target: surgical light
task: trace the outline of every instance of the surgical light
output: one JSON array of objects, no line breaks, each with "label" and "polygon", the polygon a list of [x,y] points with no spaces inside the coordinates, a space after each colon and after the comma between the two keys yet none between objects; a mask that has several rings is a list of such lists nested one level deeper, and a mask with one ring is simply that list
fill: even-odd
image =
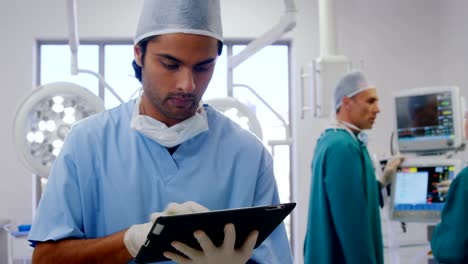
[{"label": "surgical light", "polygon": [[236,99],[232,97],[227,97],[223,98],[217,98],[206,100],[203,102],[211,106],[225,115],[245,129],[248,130],[254,134],[262,141],[262,133],[261,126],[254,112],[246,105]]},{"label": "surgical light", "polygon": [[31,92],[20,104],[17,109],[16,113],[14,129],[14,139],[19,151],[22,162],[34,173],[42,177],[47,177],[49,173],[50,168],[58,155],[62,147],[66,136],[75,122],[95,114],[104,110],[103,103],[100,98],[95,95],[87,89],[76,84],[65,82],[57,82],[41,86]]}]

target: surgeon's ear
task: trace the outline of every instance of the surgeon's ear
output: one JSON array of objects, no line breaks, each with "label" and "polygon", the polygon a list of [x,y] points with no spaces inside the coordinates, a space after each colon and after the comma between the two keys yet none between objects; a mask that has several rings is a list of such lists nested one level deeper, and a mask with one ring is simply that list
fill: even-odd
[{"label": "surgeon's ear", "polygon": [[143,63],[142,65],[142,51],[140,46],[138,45],[134,45],[134,57],[135,61],[138,66],[142,67]]},{"label": "surgeon's ear", "polygon": [[342,105],[344,108],[348,108],[350,106],[351,100],[349,97],[345,96],[342,98]]}]

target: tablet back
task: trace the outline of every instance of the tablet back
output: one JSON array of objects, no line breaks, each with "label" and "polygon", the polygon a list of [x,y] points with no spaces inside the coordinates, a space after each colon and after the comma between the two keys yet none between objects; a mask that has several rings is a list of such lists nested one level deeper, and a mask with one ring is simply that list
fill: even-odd
[{"label": "tablet back", "polygon": [[235,247],[240,248],[251,231],[258,230],[259,232],[255,248],[259,246],[287,216],[294,208],[297,203],[285,203],[276,205],[252,207],[221,210],[190,214],[167,216],[159,217],[148,234],[148,238],[146,242],[141,248],[135,260],[138,263],[145,263],[169,260],[163,256],[163,251],[172,251],[182,255],[169,244],[174,241],[179,241],[188,245],[193,248],[201,249],[193,234],[197,230],[203,230],[211,239],[216,246],[220,246],[224,238],[224,226],[229,223],[233,223],[236,230],[236,240]]}]

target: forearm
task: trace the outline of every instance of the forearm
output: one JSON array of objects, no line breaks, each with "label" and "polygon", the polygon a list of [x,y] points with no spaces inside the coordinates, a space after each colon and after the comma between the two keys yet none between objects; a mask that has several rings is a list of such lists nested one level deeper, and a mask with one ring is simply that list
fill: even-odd
[{"label": "forearm", "polygon": [[127,263],[132,257],[128,252],[123,242],[123,238],[125,233],[125,230],[106,237],[94,239],[70,239],[53,242],[41,242],[36,245],[33,255],[33,264],[50,263],[67,263],[72,264],[77,263]]}]

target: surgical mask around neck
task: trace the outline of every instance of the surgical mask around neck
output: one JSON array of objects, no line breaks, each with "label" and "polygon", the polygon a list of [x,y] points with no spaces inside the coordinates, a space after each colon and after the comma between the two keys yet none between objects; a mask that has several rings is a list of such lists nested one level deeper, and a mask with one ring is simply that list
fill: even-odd
[{"label": "surgical mask around neck", "polygon": [[141,97],[139,97],[136,102],[133,110],[131,122],[131,128],[145,135],[165,147],[170,148],[174,147],[188,140],[209,129],[208,124],[207,116],[203,106],[199,107],[195,115],[170,127],[163,123],[149,116],[140,114]]},{"label": "surgical mask around neck", "polygon": [[338,122],[342,124],[348,128],[356,131],[359,133],[361,130],[360,128],[355,125],[345,121],[339,120]]},{"label": "surgical mask around neck", "polygon": [[365,146],[367,146],[368,142],[368,135],[358,127],[351,123],[340,120],[338,120],[338,123],[342,124],[345,127],[351,132],[350,130],[354,130],[357,131],[357,135],[356,136],[353,132],[352,135],[356,137],[355,138]]}]

